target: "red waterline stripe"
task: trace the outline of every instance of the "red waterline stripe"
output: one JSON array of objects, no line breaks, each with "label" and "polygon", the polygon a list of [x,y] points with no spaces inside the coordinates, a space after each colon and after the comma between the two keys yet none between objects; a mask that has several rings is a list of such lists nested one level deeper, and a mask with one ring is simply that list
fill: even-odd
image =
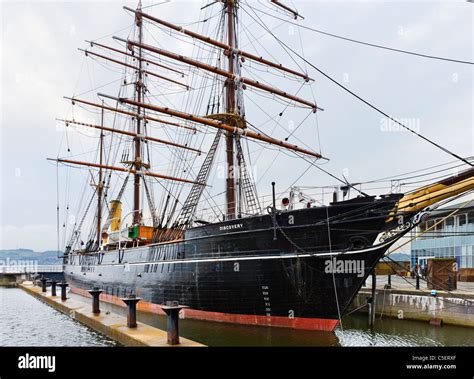
[{"label": "red waterline stripe", "polygon": [[[292,328],[304,330],[333,331],[338,324],[338,320],[332,319],[310,318],[300,318],[302,317],[291,318],[280,316],[266,316],[254,315],[234,314],[215,312],[210,312],[186,308],[182,310],[184,318],[212,321],[237,324],[266,326]],[[160,305],[141,300],[137,305],[137,310],[164,315]],[[121,299],[115,296],[102,293],[99,298],[103,301],[124,307],[126,306]],[[75,287],[71,287],[71,292],[84,296],[90,297],[90,294],[85,290]]]}]

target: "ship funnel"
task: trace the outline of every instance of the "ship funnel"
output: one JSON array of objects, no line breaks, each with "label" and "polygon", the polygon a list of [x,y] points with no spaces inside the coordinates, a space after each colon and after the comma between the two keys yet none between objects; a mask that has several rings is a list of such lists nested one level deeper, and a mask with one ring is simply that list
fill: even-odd
[{"label": "ship funnel", "polygon": [[110,231],[113,232],[119,231],[121,223],[122,209],[122,205],[121,201],[117,200],[114,200],[110,201]]},{"label": "ship funnel", "polygon": [[454,175],[436,183],[426,186],[414,191],[414,192],[406,195],[399,200],[397,207],[397,212],[417,212],[440,201],[462,194],[474,188],[474,168],[472,168],[455,175]]}]

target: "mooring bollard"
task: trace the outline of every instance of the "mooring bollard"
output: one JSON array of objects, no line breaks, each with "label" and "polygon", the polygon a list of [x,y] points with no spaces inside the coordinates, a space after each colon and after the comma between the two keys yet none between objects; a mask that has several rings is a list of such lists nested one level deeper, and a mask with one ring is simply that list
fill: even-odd
[{"label": "mooring bollard", "polygon": [[48,282],[51,284],[51,296],[55,297],[57,296],[56,291],[56,284],[59,283],[55,280],[52,280]]},{"label": "mooring bollard", "polygon": [[91,294],[92,298],[92,313],[95,314],[100,314],[99,299],[100,294],[103,292],[103,291],[97,287],[93,287],[93,289],[87,291]]},{"label": "mooring bollard", "polygon": [[128,308],[127,319],[127,327],[130,328],[135,328],[137,327],[136,316],[136,304],[142,299],[137,297],[133,294],[130,294],[127,298],[122,298],[122,301],[124,301]]},{"label": "mooring bollard", "polygon": [[42,284],[42,293],[46,293],[47,292],[46,285],[48,281],[48,279],[46,278],[41,278],[40,281]]},{"label": "mooring bollard", "polygon": [[173,302],[167,302],[166,305],[160,306],[167,315],[167,343],[170,345],[175,345],[179,344],[179,314],[180,310],[187,307],[179,304],[176,300]]},{"label": "mooring bollard", "polygon": [[61,282],[57,284],[61,289],[61,299],[62,301],[66,301],[67,299],[66,292],[66,288],[69,286],[68,283],[64,282]]}]

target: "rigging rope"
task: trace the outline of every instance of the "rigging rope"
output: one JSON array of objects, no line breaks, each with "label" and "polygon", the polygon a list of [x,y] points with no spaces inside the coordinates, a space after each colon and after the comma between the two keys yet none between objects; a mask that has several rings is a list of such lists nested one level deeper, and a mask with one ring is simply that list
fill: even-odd
[{"label": "rigging rope", "polygon": [[[341,312],[340,310],[338,296],[336,283],[335,276],[335,271],[334,269],[330,271],[332,271],[332,275],[334,290],[336,303],[338,314],[339,321],[341,328],[342,333],[344,332],[342,322]],[[332,245],[330,228],[329,219],[329,211],[327,206],[326,209],[326,220],[328,237],[329,249],[329,253],[332,254]]]},{"label": "rigging rope", "polygon": [[[321,171],[340,182],[352,188],[356,191],[362,195],[367,197],[369,195],[357,188],[352,184],[340,178],[319,166],[315,164],[314,160],[310,161],[307,157],[300,153],[296,152],[294,153],[299,156],[302,159],[309,163],[314,167]],[[266,135],[266,134],[248,121],[247,122],[247,123],[263,134]]]},{"label": "rigging rope", "polygon": [[346,37],[327,32],[307,26],[301,24],[296,22],[293,22],[287,19],[286,20],[270,13],[265,12],[257,8],[250,6],[247,2],[247,6],[259,12],[279,20],[285,21],[288,23],[299,27],[299,28],[315,32],[324,35],[354,43],[376,48],[382,49],[405,54],[426,58],[464,64],[474,65],[474,62],[443,57],[419,53],[390,47],[367,42]]},{"label": "rigging rope", "polygon": [[[309,61],[300,54],[278,38],[266,25],[257,20],[243,7],[241,7],[244,11],[272,36],[281,45],[287,49],[325,77],[332,82],[371,108],[377,112],[383,115],[393,122],[401,126],[401,127],[415,135],[429,143],[446,153],[462,161],[470,166],[474,166],[471,162],[424,136],[400,122],[379,108],[355,93],[323,71]],[[249,6],[254,13],[253,7]]]},{"label": "rigging rope", "polygon": [[57,254],[59,254],[60,248],[60,214],[59,193],[59,161],[56,161],[56,180],[57,210],[56,218],[57,226]]}]

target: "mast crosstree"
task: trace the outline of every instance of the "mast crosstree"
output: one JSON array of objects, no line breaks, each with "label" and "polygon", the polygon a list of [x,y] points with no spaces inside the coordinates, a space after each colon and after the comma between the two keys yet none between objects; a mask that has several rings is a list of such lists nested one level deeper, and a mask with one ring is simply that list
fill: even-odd
[{"label": "mast crosstree", "polygon": [[[142,50],[139,46],[138,51],[138,71],[137,80],[135,84],[135,89],[137,102],[136,111],[137,115],[136,120],[136,136],[134,137],[135,143],[135,148],[134,165],[135,169],[134,178],[133,224],[137,225],[141,223],[142,213],[140,203],[140,194],[141,184],[140,182],[141,172],[143,165],[141,152],[142,146],[142,137],[141,135],[142,131],[143,109],[140,104],[142,101],[145,87],[143,82],[142,59]],[[143,43],[143,24],[142,17],[137,13],[135,18],[135,22],[138,28],[138,39],[140,43]],[[137,9],[141,12],[142,4],[140,0]]]},{"label": "mast crosstree", "polygon": [[[228,70],[229,76],[225,82],[226,98],[226,110],[227,114],[232,115],[238,119],[240,116],[236,104],[236,87],[240,84],[234,81],[235,77],[235,66],[236,54],[233,49],[236,44],[235,34],[236,35],[235,27],[236,9],[234,0],[227,0],[225,3],[227,22],[227,40],[229,48],[228,55]],[[236,208],[235,179],[234,154],[234,142],[235,140],[234,133],[230,131],[226,131],[226,159],[227,163],[226,178],[226,191],[227,213],[227,219],[231,219],[235,218]]]},{"label": "mast crosstree", "polygon": [[[311,150],[271,136],[247,126],[244,105],[244,90],[250,87],[257,92],[281,98],[289,105],[314,112],[320,109],[314,101],[307,100],[292,93],[269,85],[266,81],[254,76],[242,77],[241,70],[246,59],[276,71],[282,75],[306,83],[312,80],[308,75],[239,48],[239,0],[222,0],[219,24],[215,38],[194,32],[143,12],[141,0],[136,9],[123,7],[134,15],[134,34],[126,39],[113,35],[113,39],[123,43],[123,49],[92,41],[86,41],[91,47],[87,49],[79,49],[92,59],[102,61],[106,64],[121,66],[125,72],[122,87],[117,97],[98,93],[99,98],[114,100],[114,105],[73,97],[68,99],[75,105],[98,108],[102,114],[100,125],[73,119],[61,119],[65,124],[100,130],[99,163],[59,158],[55,160],[60,163],[95,168],[100,172],[97,187],[96,241],[99,247],[103,244],[102,235],[109,237],[105,230],[117,231],[111,225],[111,207],[105,224],[101,213],[107,204],[102,187],[104,169],[108,172],[110,182],[111,172],[127,173],[125,182],[133,178],[131,210],[127,215],[132,215],[131,227],[146,228],[143,204],[146,198],[153,223],[153,240],[159,242],[182,238],[184,229],[192,227],[194,222],[207,222],[196,218],[196,214],[215,160],[220,143],[220,139],[224,138],[225,176],[225,211],[214,214],[223,221],[261,213],[256,187],[251,174],[252,169],[246,161],[242,143],[243,139],[264,143],[315,159],[322,158],[321,154]],[[191,114],[177,106],[170,107],[161,104],[165,102],[173,104],[167,96],[150,95],[150,88],[156,89],[160,87],[180,88],[179,93],[198,91],[205,87],[195,84],[195,75],[201,76],[203,81],[211,77],[213,81],[210,95],[217,99],[217,110],[207,111],[205,116],[201,116],[197,107]],[[210,47],[211,55],[207,61],[200,56],[187,57],[162,48],[159,40],[153,37],[156,47],[144,39],[145,21],[184,35]],[[128,137],[129,147],[123,150],[120,167],[109,162],[110,157],[105,157],[105,136]],[[166,145],[171,151],[170,175],[161,174],[152,169],[150,151],[158,145]],[[194,134],[206,135],[211,128],[215,135],[197,174],[193,174],[194,153],[200,156],[204,149],[190,141]],[[156,208],[152,183],[149,178],[165,180],[162,202]],[[129,131],[115,126],[115,119],[119,115],[132,121]],[[168,137],[158,138],[148,134],[148,123],[157,127]],[[179,199],[183,190],[182,184],[193,184],[185,200],[182,204]],[[114,125],[108,126],[103,115],[106,111],[114,114]],[[164,76],[158,69],[165,70],[184,79]],[[170,136],[169,131],[176,131],[175,140]],[[125,187],[124,183],[119,193],[121,199]],[[213,53],[217,59],[216,64],[212,65]],[[126,88],[129,84],[133,93],[127,93]],[[153,96],[160,104],[150,101]],[[132,72],[132,81],[126,76]],[[197,95],[198,103],[202,95]],[[165,118],[157,118],[158,113]],[[101,49],[97,53],[93,48]]]}]

